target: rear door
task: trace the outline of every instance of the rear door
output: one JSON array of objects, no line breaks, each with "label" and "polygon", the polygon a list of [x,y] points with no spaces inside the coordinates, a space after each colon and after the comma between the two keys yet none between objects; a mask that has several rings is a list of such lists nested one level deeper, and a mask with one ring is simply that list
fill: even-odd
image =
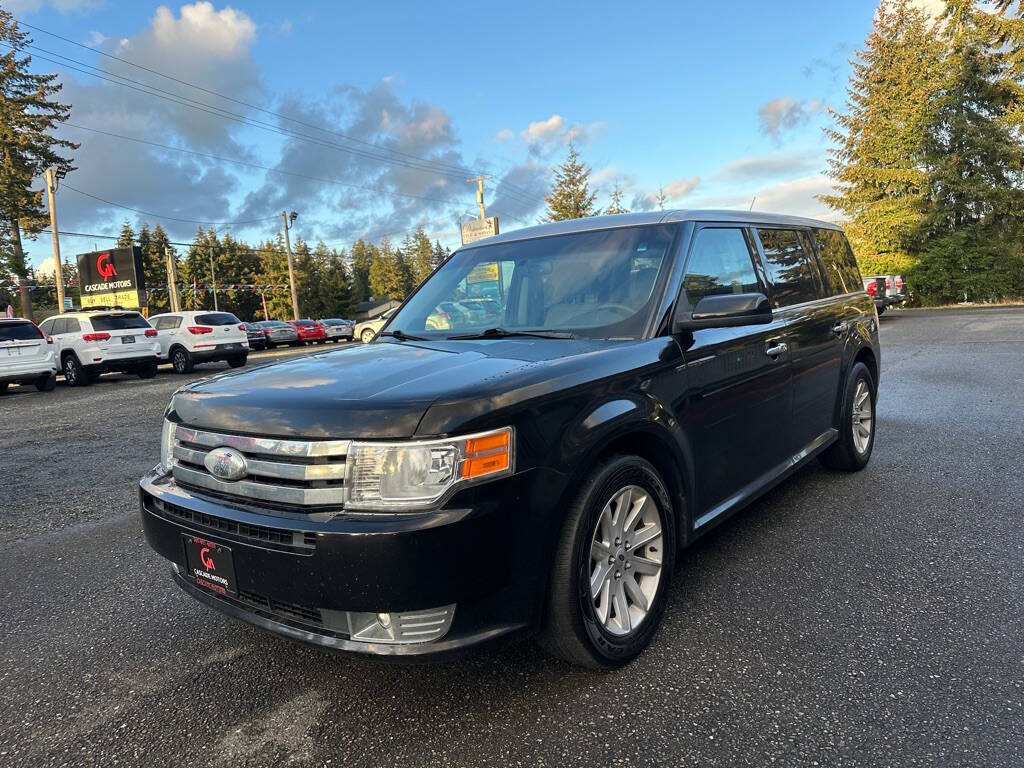
[{"label": "rear door", "polygon": [[247,344],[247,335],[239,319],[231,313],[221,312],[207,312],[196,314],[195,325],[209,327],[213,329],[211,341],[219,348],[223,346]]},{"label": "rear door", "polygon": [[796,454],[808,448],[819,438],[826,440],[835,424],[833,414],[841,367],[843,346],[842,319],[837,313],[842,304],[827,295],[807,231],[801,228],[757,227],[757,239],[771,285],[773,312],[785,325],[785,339],[791,358],[793,392],[790,437],[791,454]]},{"label": "rear door", "polygon": [[99,341],[98,344],[105,356],[113,359],[152,355],[152,338],[147,338],[145,334],[147,330],[152,330],[150,323],[137,311],[90,314],[89,320],[93,333],[110,335],[108,339]]},{"label": "rear door", "polygon": [[[691,441],[697,487],[694,514],[696,528],[711,520],[759,482],[784,464],[788,457],[791,402],[789,354],[780,345],[784,331],[783,324],[775,320],[767,325],[697,330],[682,337],[686,375],[685,401],[680,404]],[[750,229],[739,226],[697,225],[683,278],[683,294],[680,298],[691,310],[702,297],[714,294],[767,292],[762,273],[756,266]]]},{"label": "rear door", "polygon": [[170,348],[182,323],[182,316],[168,314],[154,318],[154,326],[157,331],[157,339],[160,347],[159,356],[162,360],[168,360]]},{"label": "rear door", "polygon": [[31,364],[44,360],[49,351],[47,342],[41,331],[31,322],[23,320],[0,320],[0,375],[5,367],[10,369],[25,368]]}]

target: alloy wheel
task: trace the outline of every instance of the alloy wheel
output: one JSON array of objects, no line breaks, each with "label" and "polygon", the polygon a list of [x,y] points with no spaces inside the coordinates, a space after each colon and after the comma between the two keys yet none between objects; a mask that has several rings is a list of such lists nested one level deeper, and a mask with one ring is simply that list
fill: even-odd
[{"label": "alloy wheel", "polygon": [[597,621],[612,635],[624,636],[635,630],[646,618],[656,596],[662,573],[662,522],[660,509],[654,498],[641,486],[629,485],[617,491],[605,505],[600,514],[593,533],[590,557],[590,577],[589,594]]},{"label": "alloy wheel", "polygon": [[77,367],[74,361],[71,357],[65,359],[63,367],[64,376],[67,383],[72,386],[76,385],[78,380],[77,371]]},{"label": "alloy wheel", "polygon": [[852,408],[852,429],[854,446],[859,454],[864,454],[870,444],[873,426],[873,409],[869,387],[866,381],[862,378],[857,381],[854,393]]}]

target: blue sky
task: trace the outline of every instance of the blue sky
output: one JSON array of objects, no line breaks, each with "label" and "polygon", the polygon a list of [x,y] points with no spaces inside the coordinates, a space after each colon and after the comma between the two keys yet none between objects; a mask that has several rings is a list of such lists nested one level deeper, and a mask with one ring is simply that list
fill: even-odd
[{"label": "blue sky", "polygon": [[[624,189],[628,208],[650,207],[658,187],[666,189],[672,207],[748,207],[801,214],[829,215],[813,197],[829,187],[825,178],[827,107],[842,105],[850,58],[870,29],[875,0],[702,3],[574,3],[274,2],[159,4],[94,0],[5,0],[20,20],[90,47],[85,49],[33,29],[37,69],[62,71],[74,123],[94,130],[66,129],[81,144],[75,170],[58,196],[62,230],[114,234],[123,220],[156,222],[94,198],[172,217],[160,221],[176,240],[192,239],[196,221],[252,223],[219,225],[249,239],[273,235],[276,215],[285,207],[300,211],[295,233],[343,247],[358,236],[399,235],[420,225],[445,243],[456,245],[458,216],[475,211],[474,193],[457,168],[492,174],[486,195],[506,230],[537,221],[552,166],[563,159],[570,136],[576,141],[604,205],[616,179]],[[40,60],[57,53],[66,66],[92,65],[264,124],[275,131],[224,119]],[[245,107],[99,55],[96,49],[246,102]],[[96,130],[247,163],[228,163],[100,134]],[[93,248],[92,241],[66,237],[61,244],[66,256]],[[49,238],[41,238],[29,247],[36,264],[49,255]]]}]

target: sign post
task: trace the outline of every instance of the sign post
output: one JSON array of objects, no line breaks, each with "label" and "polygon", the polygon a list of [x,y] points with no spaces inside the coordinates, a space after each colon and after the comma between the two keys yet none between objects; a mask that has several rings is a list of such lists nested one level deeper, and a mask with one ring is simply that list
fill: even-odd
[{"label": "sign post", "polygon": [[127,248],[118,248],[77,255],[82,308],[99,307],[118,307],[141,310],[147,306],[141,247],[136,246]]},{"label": "sign post", "polygon": [[481,239],[499,234],[499,225],[497,217],[489,217],[482,219],[475,219],[461,223],[461,230],[462,244],[466,245]]}]

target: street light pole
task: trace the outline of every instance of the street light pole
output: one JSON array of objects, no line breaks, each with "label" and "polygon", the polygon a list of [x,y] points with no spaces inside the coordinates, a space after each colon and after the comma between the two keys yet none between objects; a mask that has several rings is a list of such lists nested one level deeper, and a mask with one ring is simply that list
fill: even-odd
[{"label": "street light pole", "polygon": [[209,246],[209,256],[211,271],[211,279],[213,286],[213,293],[214,311],[218,311],[217,288],[214,267],[214,258],[212,246]]},{"label": "street light pole", "polygon": [[293,313],[293,320],[300,320],[299,307],[294,273],[293,256],[290,241],[289,231],[298,214],[294,211],[290,212],[282,211],[282,218],[286,247],[290,289]]},{"label": "street light pole", "polygon": [[64,286],[58,232],[57,216],[55,202],[55,195],[57,188],[57,181],[58,175],[53,168],[46,168],[45,173],[45,181],[47,189],[55,266],[55,278],[57,295],[58,313],[65,313]]}]

